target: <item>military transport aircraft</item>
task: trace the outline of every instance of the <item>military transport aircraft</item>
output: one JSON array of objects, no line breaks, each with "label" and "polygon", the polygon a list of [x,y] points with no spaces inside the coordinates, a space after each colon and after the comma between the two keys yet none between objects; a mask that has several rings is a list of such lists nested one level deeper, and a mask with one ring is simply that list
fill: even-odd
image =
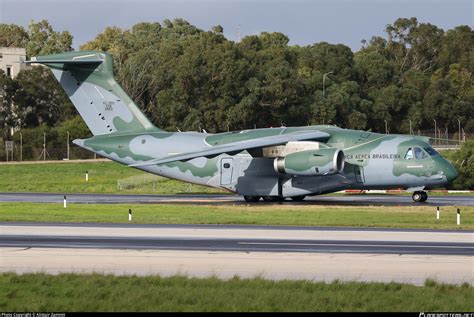
[{"label": "military transport aircraft", "polygon": [[305,196],[329,193],[347,189],[378,189],[401,188],[414,193],[412,197],[415,202],[425,202],[428,197],[424,189],[445,185],[457,177],[457,171],[429,145],[429,138],[409,135],[383,134],[345,129],[327,125],[254,129],[215,134],[196,132],[166,132],[153,125],[114,79],[112,56],[106,52],[82,51],[35,57],[26,63],[41,63],[50,68],[93,134],[91,138],[73,140],[75,144],[114,161],[155,174],[187,182],[219,188],[240,194],[249,202],[257,202],[261,197],[265,201],[275,201],[284,199],[303,200]]}]

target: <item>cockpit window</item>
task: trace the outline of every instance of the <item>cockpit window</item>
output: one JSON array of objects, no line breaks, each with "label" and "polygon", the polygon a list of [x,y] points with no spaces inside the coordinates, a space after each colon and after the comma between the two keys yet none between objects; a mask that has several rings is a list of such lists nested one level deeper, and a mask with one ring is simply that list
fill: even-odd
[{"label": "cockpit window", "polygon": [[415,157],[417,160],[422,159],[424,159],[428,157],[428,156],[421,148],[417,147],[414,148]]},{"label": "cockpit window", "polygon": [[424,149],[430,156],[434,156],[439,154],[436,150],[431,147],[425,147]]},{"label": "cockpit window", "polygon": [[[409,148],[406,153],[405,158],[405,160],[414,160],[412,159],[420,160],[428,158],[428,155],[419,147],[415,147],[413,148]],[[437,153],[437,152],[433,150],[433,151]]]}]

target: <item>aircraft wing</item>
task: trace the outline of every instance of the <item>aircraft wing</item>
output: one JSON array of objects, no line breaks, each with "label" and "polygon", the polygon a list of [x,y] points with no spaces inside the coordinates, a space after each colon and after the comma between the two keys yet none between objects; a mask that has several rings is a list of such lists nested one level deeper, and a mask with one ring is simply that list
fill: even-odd
[{"label": "aircraft wing", "polygon": [[245,150],[285,144],[291,141],[302,141],[311,140],[320,141],[325,140],[331,136],[327,133],[316,130],[311,131],[300,131],[291,133],[265,137],[235,142],[204,148],[202,150],[177,154],[151,160],[144,162],[132,164],[128,166],[135,167],[146,166],[169,163],[176,161],[184,161],[200,157],[214,157],[224,153],[230,153],[235,154]]}]

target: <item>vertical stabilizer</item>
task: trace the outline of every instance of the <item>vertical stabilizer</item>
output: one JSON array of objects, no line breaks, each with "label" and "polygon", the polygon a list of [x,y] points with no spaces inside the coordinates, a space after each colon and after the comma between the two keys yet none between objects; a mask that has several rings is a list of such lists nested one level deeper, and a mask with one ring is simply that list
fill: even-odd
[{"label": "vertical stabilizer", "polygon": [[113,72],[113,61],[110,54],[91,51],[83,51],[79,52],[69,52],[51,55],[34,57],[28,63],[40,63],[49,67],[89,128],[94,135],[110,134],[116,132],[160,131],[145,116],[115,80]]}]

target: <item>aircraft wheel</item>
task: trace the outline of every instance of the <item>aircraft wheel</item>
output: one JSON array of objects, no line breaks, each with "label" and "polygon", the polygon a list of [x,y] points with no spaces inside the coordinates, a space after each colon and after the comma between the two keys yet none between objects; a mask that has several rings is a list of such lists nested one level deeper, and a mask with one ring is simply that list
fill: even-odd
[{"label": "aircraft wheel", "polygon": [[425,202],[428,198],[428,194],[424,191],[420,192],[422,193],[422,200],[420,201]]},{"label": "aircraft wheel", "polygon": [[262,199],[266,202],[277,202],[282,201],[286,198],[279,196],[262,196]]},{"label": "aircraft wheel", "polygon": [[260,198],[260,196],[243,196],[246,202],[258,202]]},{"label": "aircraft wheel", "polygon": [[275,201],[275,197],[273,196],[262,196],[262,199],[266,202],[271,202]]},{"label": "aircraft wheel", "polygon": [[294,201],[302,201],[304,200],[306,196],[304,195],[300,195],[302,196],[294,196],[290,198]]},{"label": "aircraft wheel", "polygon": [[[413,193],[412,198],[414,202],[421,202],[425,201],[423,199],[425,196],[424,197],[424,192],[420,191],[417,191]],[[425,192],[426,197],[427,200],[427,195]]]}]

